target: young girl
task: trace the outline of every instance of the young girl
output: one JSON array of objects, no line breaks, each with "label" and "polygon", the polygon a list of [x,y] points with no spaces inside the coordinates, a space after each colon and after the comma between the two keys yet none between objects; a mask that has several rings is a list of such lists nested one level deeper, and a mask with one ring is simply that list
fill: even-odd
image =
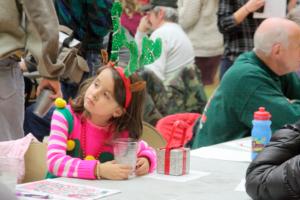
[{"label": "young girl", "polygon": [[[57,109],[54,113],[52,118],[47,157],[48,170],[52,175],[90,179],[127,179],[133,169],[127,165],[117,164],[113,161],[113,152],[112,141],[117,138],[128,138],[139,139],[142,133],[142,109],[144,97],[144,82],[141,82],[135,74],[127,78],[122,68],[108,65],[100,69],[97,76],[86,81],[82,85],[79,91],[79,95],[71,105],[64,109]],[[144,175],[154,170],[156,166],[156,155],[154,150],[143,141],[139,141],[138,144],[137,160],[135,172],[137,176]]]}]

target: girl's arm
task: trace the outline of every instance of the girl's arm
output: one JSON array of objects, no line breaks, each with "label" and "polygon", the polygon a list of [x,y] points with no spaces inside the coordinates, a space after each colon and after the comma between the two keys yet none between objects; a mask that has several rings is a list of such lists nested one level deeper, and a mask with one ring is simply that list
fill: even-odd
[{"label": "girl's arm", "polygon": [[297,0],[289,0],[288,3],[288,12],[289,12],[294,8],[297,6]]},{"label": "girl's arm", "polygon": [[49,172],[56,176],[72,177],[88,179],[96,179],[94,171],[96,166],[97,162],[96,160],[82,160],[79,158],[74,158],[70,156],[66,155],[67,150],[68,130],[68,123],[66,119],[63,114],[56,110],[53,114],[51,124],[51,128],[49,140],[48,144],[47,157],[47,163]]},{"label": "girl's arm", "polygon": [[263,1],[265,0],[249,0],[247,3],[234,13],[234,17],[237,24],[239,24],[243,22],[248,15],[254,12],[263,6],[265,2]]},{"label": "girl's arm", "polygon": [[149,172],[153,172],[156,168],[157,162],[156,152],[155,151],[152,147],[148,146],[148,145],[145,141],[141,140],[138,144],[138,151],[137,156],[140,157],[144,157],[148,159],[150,165]]},{"label": "girl's arm", "polygon": [[262,7],[264,4],[264,0],[250,0],[240,8],[236,9],[236,7],[232,2],[231,4],[231,0],[220,0],[219,4],[218,13],[217,12],[218,18],[218,27],[220,32],[223,33],[230,32],[234,31],[235,27],[236,27],[245,20],[248,15]]}]

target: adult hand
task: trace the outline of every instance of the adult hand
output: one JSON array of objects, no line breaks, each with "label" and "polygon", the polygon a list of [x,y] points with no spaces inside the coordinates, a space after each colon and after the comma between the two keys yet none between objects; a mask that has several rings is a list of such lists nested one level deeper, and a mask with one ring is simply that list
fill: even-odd
[{"label": "adult hand", "polygon": [[143,16],[140,21],[140,23],[138,27],[138,31],[143,32],[148,32],[150,30],[151,26],[150,22],[149,21],[147,14],[146,16]]},{"label": "adult hand", "polygon": [[22,57],[20,63],[19,61],[19,66],[22,72],[26,72],[27,70],[26,63],[25,65],[25,61]]},{"label": "adult hand", "polygon": [[137,176],[141,176],[147,174],[149,172],[150,164],[147,158],[143,157],[141,157],[137,159],[136,169],[135,173]]},{"label": "adult hand", "polygon": [[98,174],[99,177],[112,180],[121,180],[128,179],[129,176],[132,171],[132,167],[128,165],[118,164],[117,165],[115,161],[107,161],[109,162],[102,163],[97,166],[97,167],[101,168],[98,170],[100,173],[100,175]]},{"label": "adult hand", "polygon": [[264,6],[265,2],[265,0],[248,0],[248,1],[245,5],[246,10],[249,12],[254,12],[263,6]]},{"label": "adult hand", "polygon": [[50,98],[55,99],[59,97],[62,97],[62,95],[60,83],[58,80],[51,80],[46,78],[42,78],[42,80],[41,80],[37,89],[37,96],[39,96],[42,89],[46,88],[51,89],[54,93],[54,94],[50,96]]}]

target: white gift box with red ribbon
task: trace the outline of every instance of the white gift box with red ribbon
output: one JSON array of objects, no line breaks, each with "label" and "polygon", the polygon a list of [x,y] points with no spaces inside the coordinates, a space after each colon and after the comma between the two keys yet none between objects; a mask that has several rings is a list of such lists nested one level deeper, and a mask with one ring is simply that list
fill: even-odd
[{"label": "white gift box with red ribbon", "polygon": [[[157,154],[158,158],[157,169],[157,173],[169,175],[174,175],[176,176],[188,174],[190,169],[190,149],[188,148],[183,147],[184,145],[184,141],[186,133],[185,129],[189,126],[183,121],[179,120],[174,122],[172,131],[169,141],[168,139],[167,147],[158,149]],[[176,147],[170,147],[171,142],[175,131],[179,126],[184,126],[180,145]]]}]

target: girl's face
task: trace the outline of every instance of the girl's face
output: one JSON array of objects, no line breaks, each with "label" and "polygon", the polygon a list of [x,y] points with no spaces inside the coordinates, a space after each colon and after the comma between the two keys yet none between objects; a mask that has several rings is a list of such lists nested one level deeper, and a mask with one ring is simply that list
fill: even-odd
[{"label": "girl's face", "polygon": [[103,126],[107,124],[112,117],[120,117],[123,113],[123,108],[119,105],[115,99],[114,92],[114,81],[112,71],[112,69],[107,68],[102,71],[96,78],[88,88],[85,94],[84,99],[84,107],[90,114],[91,120],[94,124]]}]

